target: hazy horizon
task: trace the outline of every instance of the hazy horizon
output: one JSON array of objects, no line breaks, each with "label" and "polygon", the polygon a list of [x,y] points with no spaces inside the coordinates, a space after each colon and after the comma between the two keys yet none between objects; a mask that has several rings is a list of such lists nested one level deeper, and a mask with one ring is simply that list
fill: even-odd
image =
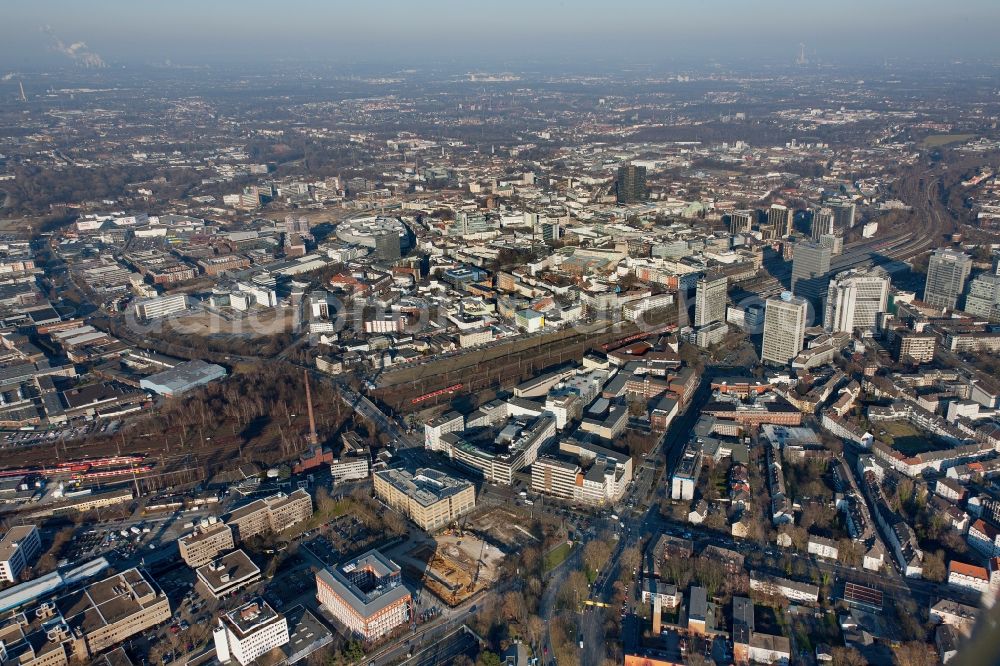
[{"label": "hazy horizon", "polygon": [[1000,3],[974,0],[942,6],[926,0],[867,3],[851,0],[834,5],[809,6],[784,0],[754,3],[720,0],[708,6],[639,0],[616,7],[590,0],[543,2],[516,0],[490,7],[454,0],[438,0],[419,4],[392,0],[332,5],[314,0],[294,0],[278,4],[258,0],[209,2],[185,0],[154,4],[107,0],[82,3],[65,0],[8,0],[0,24],[0,68],[76,64],[84,66],[161,64],[264,63],[282,60],[421,65],[430,62],[468,63],[470,67],[541,61],[572,64],[637,61],[792,63],[803,43],[809,61],[833,64],[903,60],[948,62],[957,59],[992,59],[1000,56],[1000,46],[992,33],[1000,22]]}]

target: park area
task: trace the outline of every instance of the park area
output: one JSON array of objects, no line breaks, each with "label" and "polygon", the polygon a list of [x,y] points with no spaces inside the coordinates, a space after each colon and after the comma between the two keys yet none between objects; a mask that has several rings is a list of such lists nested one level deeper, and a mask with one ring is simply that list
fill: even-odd
[{"label": "park area", "polygon": [[927,136],[922,142],[923,148],[937,148],[959,143],[963,143],[977,137],[973,134],[937,134]]},{"label": "park area", "polygon": [[937,450],[942,448],[942,444],[933,436],[916,427],[908,421],[899,420],[897,421],[886,421],[878,424],[880,439],[904,455],[913,456],[924,452]]}]

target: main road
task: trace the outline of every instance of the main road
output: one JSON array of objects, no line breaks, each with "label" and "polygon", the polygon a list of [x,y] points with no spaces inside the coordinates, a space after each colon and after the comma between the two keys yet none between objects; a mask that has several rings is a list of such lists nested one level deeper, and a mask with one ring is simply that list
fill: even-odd
[{"label": "main road", "polygon": [[[659,515],[658,497],[660,485],[653,485],[657,470],[662,468],[664,485],[668,482],[670,472],[674,468],[699,416],[711,397],[711,383],[714,378],[722,375],[731,376],[746,370],[741,368],[711,367],[704,372],[699,386],[684,412],[674,419],[667,431],[642,467],[648,469],[648,481],[637,485],[627,500],[633,500],[640,509],[624,512],[620,517],[620,535],[615,550],[591,589],[591,599],[606,604],[612,596],[613,585],[619,576],[621,555],[628,547],[641,547],[643,539],[658,532],[663,519]],[[603,610],[595,605],[580,615],[579,628],[583,641],[580,663],[586,665],[604,663],[606,648],[604,639]],[[663,463],[654,462],[650,470],[650,461],[656,461],[661,455]]]}]

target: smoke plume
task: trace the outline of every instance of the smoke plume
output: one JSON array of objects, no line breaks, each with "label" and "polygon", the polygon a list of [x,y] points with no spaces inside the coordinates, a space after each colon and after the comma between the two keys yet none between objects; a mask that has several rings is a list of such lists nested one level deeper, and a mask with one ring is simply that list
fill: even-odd
[{"label": "smoke plume", "polygon": [[91,68],[101,68],[106,67],[106,63],[100,55],[89,49],[85,42],[79,41],[66,45],[59,37],[55,35],[51,27],[46,25],[41,28],[41,32],[49,37],[50,41],[50,48],[67,56],[76,63],[84,67]]}]

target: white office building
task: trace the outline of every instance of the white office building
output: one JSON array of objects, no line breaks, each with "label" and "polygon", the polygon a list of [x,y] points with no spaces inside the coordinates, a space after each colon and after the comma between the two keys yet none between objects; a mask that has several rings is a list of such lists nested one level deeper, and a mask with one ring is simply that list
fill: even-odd
[{"label": "white office building", "polygon": [[460,431],[465,428],[465,420],[461,413],[453,411],[449,411],[440,416],[436,417],[424,424],[424,440],[425,448],[433,451],[444,450],[447,446],[441,442],[441,436],[446,433]]},{"label": "white office building", "polygon": [[808,307],[807,300],[784,291],[780,296],[770,298],[766,301],[763,334],[762,352],[761,357],[762,361],[783,365],[787,364],[803,349]]},{"label": "white office building", "polygon": [[286,618],[272,609],[264,600],[257,598],[232,611],[222,615],[213,633],[217,659],[222,664],[236,662],[244,666],[253,662],[274,649],[289,643],[289,632]]},{"label": "white office building", "polygon": [[727,279],[725,275],[709,274],[698,280],[696,288],[695,318],[694,327],[700,327],[716,321],[725,321],[727,289]]},{"label": "white office building", "polygon": [[890,280],[882,270],[863,271],[855,269],[836,275],[829,284],[824,314],[824,328],[833,332],[843,332],[852,333],[859,329],[864,332],[874,332],[877,326],[878,314],[886,311]]},{"label": "white office building", "polygon": [[0,580],[12,582],[16,581],[23,570],[34,563],[41,552],[41,543],[38,530],[31,525],[16,526],[7,531],[0,543]]},{"label": "white office building", "polygon": [[929,260],[923,301],[929,306],[952,309],[956,307],[958,297],[963,291],[972,266],[972,259],[963,253],[948,249],[937,249],[932,254]]},{"label": "white office building", "polygon": [[188,306],[187,296],[184,294],[171,294],[141,301],[135,304],[134,309],[137,317],[144,320],[149,320],[167,316],[185,311]]}]

